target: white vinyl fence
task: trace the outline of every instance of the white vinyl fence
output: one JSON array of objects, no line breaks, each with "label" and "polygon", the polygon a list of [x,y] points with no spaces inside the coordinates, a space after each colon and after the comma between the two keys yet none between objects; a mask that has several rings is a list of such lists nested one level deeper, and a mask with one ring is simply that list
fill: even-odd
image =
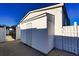
[{"label": "white vinyl fence", "polygon": [[4,42],[6,38],[6,27],[0,27],[0,42]]},{"label": "white vinyl fence", "polygon": [[[66,51],[71,52],[76,54],[79,54],[79,26],[77,26],[77,23],[75,21],[74,26],[63,26],[63,28],[62,28],[62,35],[61,36],[56,36],[57,38],[55,38],[55,46],[56,48],[61,49]],[[59,38],[57,39],[57,38]]]},{"label": "white vinyl fence", "polygon": [[63,33],[62,31],[63,36],[72,37],[79,37],[79,25],[78,27],[76,22],[75,21],[74,26],[63,26]]}]

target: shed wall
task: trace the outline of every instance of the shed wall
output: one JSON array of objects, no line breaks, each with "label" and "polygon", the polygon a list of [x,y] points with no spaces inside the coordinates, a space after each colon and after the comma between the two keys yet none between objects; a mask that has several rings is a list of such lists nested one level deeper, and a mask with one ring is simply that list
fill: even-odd
[{"label": "shed wall", "polygon": [[21,28],[21,41],[26,44],[44,53],[47,54],[49,50],[49,44],[48,37],[47,24],[47,16],[46,16],[39,18],[35,20],[24,23],[26,24],[24,27],[26,26],[26,30],[25,28]]},{"label": "shed wall", "polygon": [[[23,42],[27,44],[26,42],[26,40],[29,40],[29,39],[26,39],[27,36],[29,37],[28,34],[26,34],[26,30],[28,26],[28,29],[31,29],[32,33],[31,35],[32,35],[32,47],[33,47],[44,53],[48,53],[49,50],[51,50],[52,48],[54,48],[54,40],[53,40],[53,35],[62,35],[62,7],[59,7],[54,9],[49,9],[49,10],[43,10],[44,11],[34,12],[34,13],[29,14],[28,16],[23,20],[23,22],[20,23],[20,29],[21,29],[21,32],[22,34],[21,34],[21,38],[23,43]],[[36,20],[30,21],[32,25],[32,30],[31,27],[26,25],[28,22],[26,22],[26,20],[27,20],[33,17],[36,17],[37,15],[43,14],[43,13],[48,13],[55,16],[53,18],[48,16],[48,19],[47,19],[47,17],[43,17],[35,20]],[[54,20],[54,23],[49,24],[51,26],[49,27],[50,29],[47,29],[47,22],[49,22],[47,20],[52,20],[53,21]],[[51,34],[50,30],[52,31],[52,33],[54,33],[54,34]],[[26,37],[24,37],[26,35],[27,35]],[[51,25],[53,25],[53,27]],[[53,29],[53,31],[51,29]],[[48,32],[48,30],[50,31]],[[29,33],[28,31],[27,33]],[[24,32],[25,34],[23,34]],[[54,30],[56,30],[54,31]],[[42,43],[40,44],[40,43]],[[25,21],[25,22],[24,21]],[[24,23],[23,23],[24,22]],[[30,27],[30,28],[29,27]],[[54,29],[53,28],[54,28]],[[37,34],[38,34],[38,35]],[[24,35],[24,36],[23,36]],[[24,41],[23,41],[24,40]]]}]

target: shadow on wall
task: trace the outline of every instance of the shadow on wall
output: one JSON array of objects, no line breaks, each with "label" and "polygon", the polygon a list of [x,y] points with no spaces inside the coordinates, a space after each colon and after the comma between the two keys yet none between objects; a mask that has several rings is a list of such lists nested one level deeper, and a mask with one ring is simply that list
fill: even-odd
[{"label": "shadow on wall", "polygon": [[31,46],[36,49],[46,54],[48,53],[49,49],[49,43],[47,37],[48,39],[48,33],[47,29],[38,29],[35,28],[31,29],[21,30],[21,40],[22,42],[27,44],[27,45]]},{"label": "shadow on wall", "polygon": [[21,40],[22,42],[27,44],[27,45],[31,46],[40,51],[46,54],[51,50],[54,48],[55,48],[63,50],[77,54],[79,54],[79,38],[77,37],[70,37],[66,36],[52,35],[48,35],[48,30],[46,29],[40,29],[32,28],[34,29],[29,29],[21,30]]},{"label": "shadow on wall", "polygon": [[54,37],[55,47],[56,48],[70,52],[77,54],[79,54],[79,38],[77,37],[73,37],[63,36],[59,36],[55,35]]}]

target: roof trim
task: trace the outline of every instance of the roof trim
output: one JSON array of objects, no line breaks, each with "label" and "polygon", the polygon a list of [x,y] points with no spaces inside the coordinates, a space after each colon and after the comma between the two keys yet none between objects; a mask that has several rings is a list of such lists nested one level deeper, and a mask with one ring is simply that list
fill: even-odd
[{"label": "roof trim", "polygon": [[52,9],[64,6],[64,3],[60,3],[60,4],[55,5],[42,8],[31,11],[28,12],[22,19],[19,23],[20,24],[30,13],[39,12],[40,11]]},{"label": "roof trim", "polygon": [[32,13],[45,10],[51,9],[64,6],[64,5],[65,4],[61,3],[59,4],[58,4],[51,6],[46,7],[38,9],[31,11],[31,13]]},{"label": "roof trim", "polygon": [[[46,13],[43,13],[41,14],[28,19],[29,20],[25,20],[21,23],[23,23],[31,21],[44,17],[48,15],[52,15],[51,14],[44,12]],[[54,16],[54,15],[53,14],[53,16]]]}]

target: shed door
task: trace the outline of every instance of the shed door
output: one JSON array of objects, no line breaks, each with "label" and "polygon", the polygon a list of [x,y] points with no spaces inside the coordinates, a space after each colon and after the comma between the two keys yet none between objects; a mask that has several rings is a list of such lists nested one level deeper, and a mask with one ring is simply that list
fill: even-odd
[{"label": "shed door", "polygon": [[32,42],[32,28],[31,30],[32,24],[31,23],[27,23],[26,26],[26,43],[31,46]]}]

